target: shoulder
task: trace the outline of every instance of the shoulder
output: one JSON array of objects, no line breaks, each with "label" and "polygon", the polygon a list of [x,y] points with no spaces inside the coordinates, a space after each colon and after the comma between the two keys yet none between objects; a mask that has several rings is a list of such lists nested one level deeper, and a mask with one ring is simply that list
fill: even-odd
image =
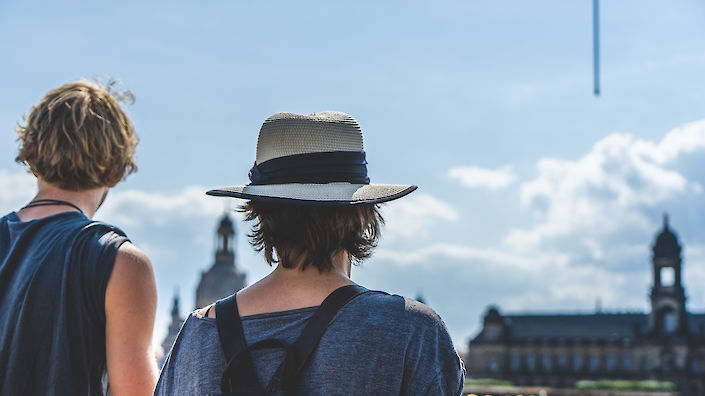
[{"label": "shoulder", "polygon": [[106,242],[115,239],[127,239],[126,233],[119,228],[110,224],[104,222],[87,219],[82,225],[81,230],[82,234],[99,238],[101,242]]},{"label": "shoulder", "polygon": [[439,315],[431,308],[424,304],[412,299],[398,295],[373,292],[363,294],[350,303],[352,309],[367,309],[372,312],[376,312],[387,317],[422,326],[429,326],[444,325]]},{"label": "shoulder", "polygon": [[154,276],[151,262],[146,254],[129,242],[124,242],[117,250],[116,256],[111,278],[111,282],[114,280],[119,283],[123,283],[137,287],[145,282],[153,281]]},{"label": "shoulder", "polygon": [[120,307],[119,309],[128,308],[133,304],[147,311],[147,307],[156,306],[156,283],[151,262],[146,254],[127,241],[121,245],[117,251],[112,271],[106,288],[106,309]]},{"label": "shoulder", "polygon": [[91,255],[97,255],[102,256],[107,260],[112,261],[117,250],[124,244],[130,240],[123,231],[116,227],[106,223],[89,219],[82,215],[67,218],[57,224],[64,232],[67,237],[71,235],[72,242],[78,254],[86,254],[96,262],[100,257],[91,257]]},{"label": "shoulder", "polygon": [[129,242],[126,242],[120,246],[117,252],[116,261],[120,261],[123,265],[134,266],[140,267],[151,266],[151,263],[147,255],[141,250]]}]

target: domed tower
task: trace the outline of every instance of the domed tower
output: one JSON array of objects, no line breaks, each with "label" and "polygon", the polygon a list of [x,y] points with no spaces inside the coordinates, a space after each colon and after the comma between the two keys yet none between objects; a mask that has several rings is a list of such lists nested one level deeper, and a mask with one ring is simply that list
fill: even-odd
[{"label": "domed tower", "polygon": [[657,237],[653,249],[653,285],[650,296],[651,302],[651,313],[649,319],[649,324],[651,332],[656,335],[667,335],[683,334],[687,332],[687,317],[685,307],[686,298],[681,278],[682,272],[681,247],[675,234],[670,228],[668,216],[664,214],[664,222],[663,229]]},{"label": "domed tower", "polygon": [[221,220],[217,229],[217,243],[215,257],[215,261],[211,268],[203,273],[196,292],[196,308],[201,308],[238,291],[246,286],[245,275],[235,266],[235,245],[234,243],[235,231],[233,224],[229,216],[226,213]]}]

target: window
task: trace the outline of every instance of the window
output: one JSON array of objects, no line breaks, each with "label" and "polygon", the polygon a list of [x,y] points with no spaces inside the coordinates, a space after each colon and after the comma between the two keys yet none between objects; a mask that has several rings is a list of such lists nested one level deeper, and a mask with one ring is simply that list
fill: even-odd
[{"label": "window", "polygon": [[633,363],[632,356],[628,354],[624,354],[622,360],[622,369],[625,371],[632,371],[633,369]]},{"label": "window", "polygon": [[520,367],[520,357],[518,353],[515,353],[510,356],[510,371],[515,372],[519,371]]},{"label": "window", "polygon": [[589,364],[589,368],[590,372],[597,372],[599,368],[600,359],[598,354],[594,353],[590,355]]},{"label": "window", "polygon": [[667,374],[671,372],[673,366],[672,361],[673,360],[672,356],[668,355],[662,357],[662,363],[661,368],[663,372]]},{"label": "window", "polygon": [[574,372],[578,372],[582,371],[583,367],[583,355],[580,353],[578,353],[573,356],[573,370]]},{"label": "window", "polygon": [[700,363],[697,359],[693,358],[691,362],[691,372],[695,374],[699,373],[701,369],[700,368]]},{"label": "window", "polygon": [[543,371],[548,372],[552,371],[552,362],[551,355],[546,353],[542,355],[542,363],[541,363]]},{"label": "window", "polygon": [[536,362],[535,355],[532,353],[528,353],[526,356],[526,366],[529,371],[535,371],[536,369]]},{"label": "window", "polygon": [[567,365],[567,357],[565,353],[559,353],[557,357],[557,366],[562,369],[564,369]]},{"label": "window", "polygon": [[491,357],[489,363],[489,367],[488,367],[490,372],[495,373],[499,371],[499,365],[496,358],[495,357]]},{"label": "window", "polygon": [[663,315],[663,332],[667,334],[671,334],[675,333],[678,326],[678,322],[677,317],[675,312],[671,311],[667,311]]},{"label": "window", "polygon": [[649,366],[647,358],[643,357],[641,361],[641,366],[640,368],[643,373],[647,373],[649,370]]},{"label": "window", "polygon": [[606,367],[607,372],[614,372],[614,371],[616,367],[616,358],[614,354],[610,353],[606,355],[605,365],[605,369]]},{"label": "window", "polygon": [[674,286],[675,282],[675,272],[674,268],[670,267],[663,267],[665,268],[661,268],[660,274],[661,286],[667,287],[671,287]]}]

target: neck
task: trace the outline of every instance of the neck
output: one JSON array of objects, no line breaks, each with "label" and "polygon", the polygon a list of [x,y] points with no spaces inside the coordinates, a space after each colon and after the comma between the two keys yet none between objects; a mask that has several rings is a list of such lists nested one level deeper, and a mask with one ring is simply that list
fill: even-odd
[{"label": "neck", "polygon": [[[109,188],[103,187],[78,191],[72,191],[63,189],[54,184],[38,179],[38,191],[32,201],[47,199],[64,201],[69,202],[79,207],[88,218],[92,218],[102,202]],[[24,221],[40,218],[64,212],[75,211],[77,210],[67,205],[48,205],[46,206],[41,206],[25,208],[18,211],[18,216]]]},{"label": "neck", "polygon": [[297,262],[295,268],[287,269],[280,265],[275,268],[269,275],[252,285],[238,292],[237,297],[238,308],[242,316],[268,312],[274,312],[318,305],[335,289],[353,283],[350,278],[350,260],[347,252],[342,252],[331,258],[332,269],[322,273],[315,267],[309,265],[303,270],[299,269],[302,262]]},{"label": "neck", "polygon": [[334,283],[339,282],[350,283],[350,273],[351,265],[349,255],[345,252],[340,252],[331,257],[331,261],[332,269],[321,273],[316,267],[309,265],[305,268],[301,269],[305,257],[301,257],[294,263],[293,268],[285,268],[279,264],[270,275],[272,281],[275,281],[292,284],[300,284],[313,283],[318,284],[332,282]]}]

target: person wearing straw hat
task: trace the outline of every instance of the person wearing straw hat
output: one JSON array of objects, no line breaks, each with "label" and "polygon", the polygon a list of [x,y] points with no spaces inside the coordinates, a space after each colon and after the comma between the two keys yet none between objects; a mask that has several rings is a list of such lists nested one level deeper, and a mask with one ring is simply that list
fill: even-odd
[{"label": "person wearing straw hat", "polygon": [[364,288],[350,280],[351,266],[370,256],[377,243],[383,219],[378,204],[406,196],[418,187],[410,185],[370,184],[361,130],[356,120],[344,113],[330,111],[306,115],[279,113],[268,118],[260,128],[255,163],[249,173],[250,183],[244,186],[224,187],[208,191],[207,195],[247,199],[241,209],[247,220],[254,222],[250,238],[255,249],[262,252],[266,261],[276,267],[268,276],[232,296],[191,314],[187,319],[164,365],[154,395],[261,394],[458,395],[462,393],[464,370],[444,323],[432,309],[414,300]]}]

